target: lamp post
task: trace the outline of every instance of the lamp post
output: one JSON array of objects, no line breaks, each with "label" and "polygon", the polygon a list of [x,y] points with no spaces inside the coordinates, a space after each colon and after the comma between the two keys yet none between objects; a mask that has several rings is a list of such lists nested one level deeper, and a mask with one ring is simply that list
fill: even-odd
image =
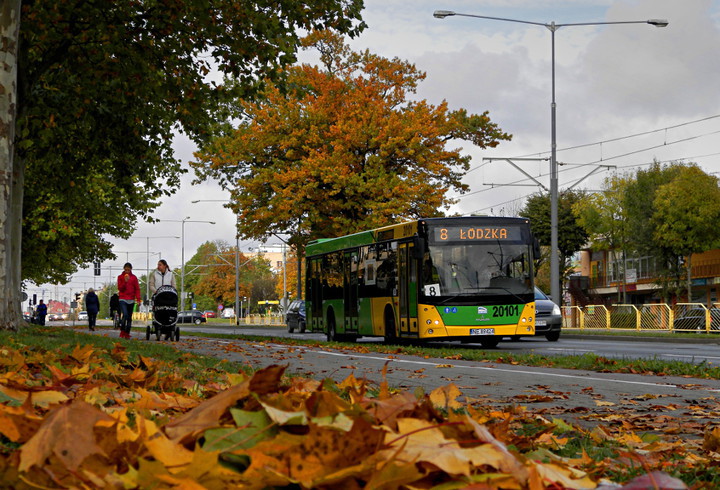
[{"label": "lamp post", "polygon": [[195,220],[191,220],[189,216],[181,220],[159,220],[157,221],[172,222],[181,222],[181,296],[180,300],[181,304],[181,311],[185,310],[184,278],[185,273],[184,266],[185,268],[184,257],[184,228],[186,222],[197,223],[205,223],[215,225],[213,224],[217,224],[213,221]]},{"label": "lamp post", "polygon": [[148,302],[150,298],[149,283],[150,269],[149,262],[150,252],[149,243],[150,239],[161,238],[172,238],[177,239],[181,237],[175,236],[145,236],[143,237],[132,237],[135,238],[145,238],[146,240],[146,299]]},{"label": "lamp post", "polygon": [[442,19],[451,16],[459,16],[543,26],[551,31],[551,76],[552,80],[551,115],[551,143],[550,176],[551,224],[551,258],[550,262],[551,298],[557,305],[561,304],[558,246],[558,175],[556,153],[556,110],[555,87],[555,32],[562,27],[625,24],[648,24],[657,27],[664,27],[668,26],[668,21],[663,19],[653,19],[637,21],[591,22],[558,24],[554,22],[546,23],[534,22],[515,19],[466,14],[445,10],[437,10],[433,13],[434,17]]}]

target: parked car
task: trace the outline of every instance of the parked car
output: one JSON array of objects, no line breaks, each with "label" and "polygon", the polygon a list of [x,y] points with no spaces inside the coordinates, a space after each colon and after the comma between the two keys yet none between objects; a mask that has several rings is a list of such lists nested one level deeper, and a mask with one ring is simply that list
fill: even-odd
[{"label": "parked car", "polygon": [[291,334],[296,328],[300,333],[304,333],[306,329],[306,321],[305,300],[293,300],[288,308],[285,319],[288,330]]},{"label": "parked car", "polygon": [[47,320],[50,321],[61,321],[62,319],[62,315],[57,313],[49,313],[47,316]]},{"label": "parked car", "polygon": [[207,310],[203,312],[203,317],[208,318],[216,318],[216,314],[215,311],[209,310]]},{"label": "parked car", "polygon": [[184,311],[178,312],[177,323],[193,323],[198,325],[207,321],[203,314],[198,310],[191,310],[189,311]]},{"label": "parked car", "polygon": [[88,316],[87,311],[80,311],[78,314],[78,318],[77,316],[78,321],[86,321],[88,320]]},{"label": "parked car", "polygon": [[235,313],[233,308],[224,308],[221,314],[221,318],[226,319],[235,317]]},{"label": "parked car", "polygon": [[536,287],[535,292],[536,317],[535,326],[535,336],[545,336],[548,341],[557,341],[560,337],[562,325],[562,314],[560,308],[546,295],[542,291]]},{"label": "parked car", "polygon": [[[696,307],[687,310],[674,318],[673,326],[674,332],[681,332],[705,330],[706,328],[706,315],[707,309]],[[720,330],[720,308],[715,307],[709,308],[711,324],[710,329],[714,331]]]}]

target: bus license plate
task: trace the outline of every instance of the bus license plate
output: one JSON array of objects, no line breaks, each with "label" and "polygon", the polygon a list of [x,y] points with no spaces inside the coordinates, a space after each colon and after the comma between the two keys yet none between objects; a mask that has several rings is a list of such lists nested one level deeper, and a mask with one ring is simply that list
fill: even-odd
[{"label": "bus license plate", "polygon": [[494,328],[481,328],[477,329],[470,329],[470,335],[494,335],[495,333]]}]

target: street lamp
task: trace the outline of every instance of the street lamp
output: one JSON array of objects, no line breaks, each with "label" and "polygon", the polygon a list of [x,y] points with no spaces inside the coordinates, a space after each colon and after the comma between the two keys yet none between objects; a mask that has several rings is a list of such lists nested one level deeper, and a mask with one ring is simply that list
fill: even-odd
[{"label": "street lamp", "polygon": [[652,19],[640,21],[590,22],[582,23],[567,23],[563,24],[534,22],[515,19],[466,14],[445,10],[437,10],[432,14],[436,18],[443,19],[450,16],[460,16],[492,20],[512,22],[546,27],[551,33],[551,62],[552,84],[551,117],[551,143],[550,176],[551,222],[551,258],[550,262],[551,298],[556,304],[561,305],[561,299],[558,248],[558,178],[556,154],[556,110],[555,87],[555,32],[562,27],[625,24],[648,24],[658,27],[666,27],[669,22],[663,19]]},{"label": "street lamp", "polygon": [[195,220],[191,220],[189,216],[181,220],[158,220],[156,221],[173,222],[181,222],[181,295],[180,299],[181,305],[181,311],[185,310],[184,278],[185,273],[184,252],[184,228],[186,222],[197,223],[205,223],[213,225],[217,223],[213,221]]},{"label": "street lamp", "polygon": [[132,237],[135,238],[146,238],[146,299],[148,302],[150,299],[150,292],[149,287],[150,277],[150,267],[149,262],[150,252],[149,243],[150,239],[159,238],[172,238],[177,239],[181,237],[175,236],[145,236],[143,237]]}]

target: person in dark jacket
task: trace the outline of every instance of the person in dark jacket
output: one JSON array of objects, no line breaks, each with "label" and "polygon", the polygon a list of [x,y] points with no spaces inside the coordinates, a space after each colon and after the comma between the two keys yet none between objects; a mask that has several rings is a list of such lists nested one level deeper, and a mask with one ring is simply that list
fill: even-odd
[{"label": "person in dark jacket", "polygon": [[88,324],[91,331],[95,330],[97,316],[99,311],[100,304],[99,303],[99,299],[97,295],[91,287],[85,296],[85,308],[87,312],[88,316]]},{"label": "person in dark jacket", "polygon": [[47,313],[47,306],[48,305],[44,304],[44,300],[41,299],[36,307],[36,315],[37,321],[39,325],[45,325],[45,320]]},{"label": "person in dark jacket", "polygon": [[109,306],[110,317],[113,321],[113,328],[117,329],[120,325],[119,319],[120,313],[120,309],[119,296],[117,293],[111,294]]}]

